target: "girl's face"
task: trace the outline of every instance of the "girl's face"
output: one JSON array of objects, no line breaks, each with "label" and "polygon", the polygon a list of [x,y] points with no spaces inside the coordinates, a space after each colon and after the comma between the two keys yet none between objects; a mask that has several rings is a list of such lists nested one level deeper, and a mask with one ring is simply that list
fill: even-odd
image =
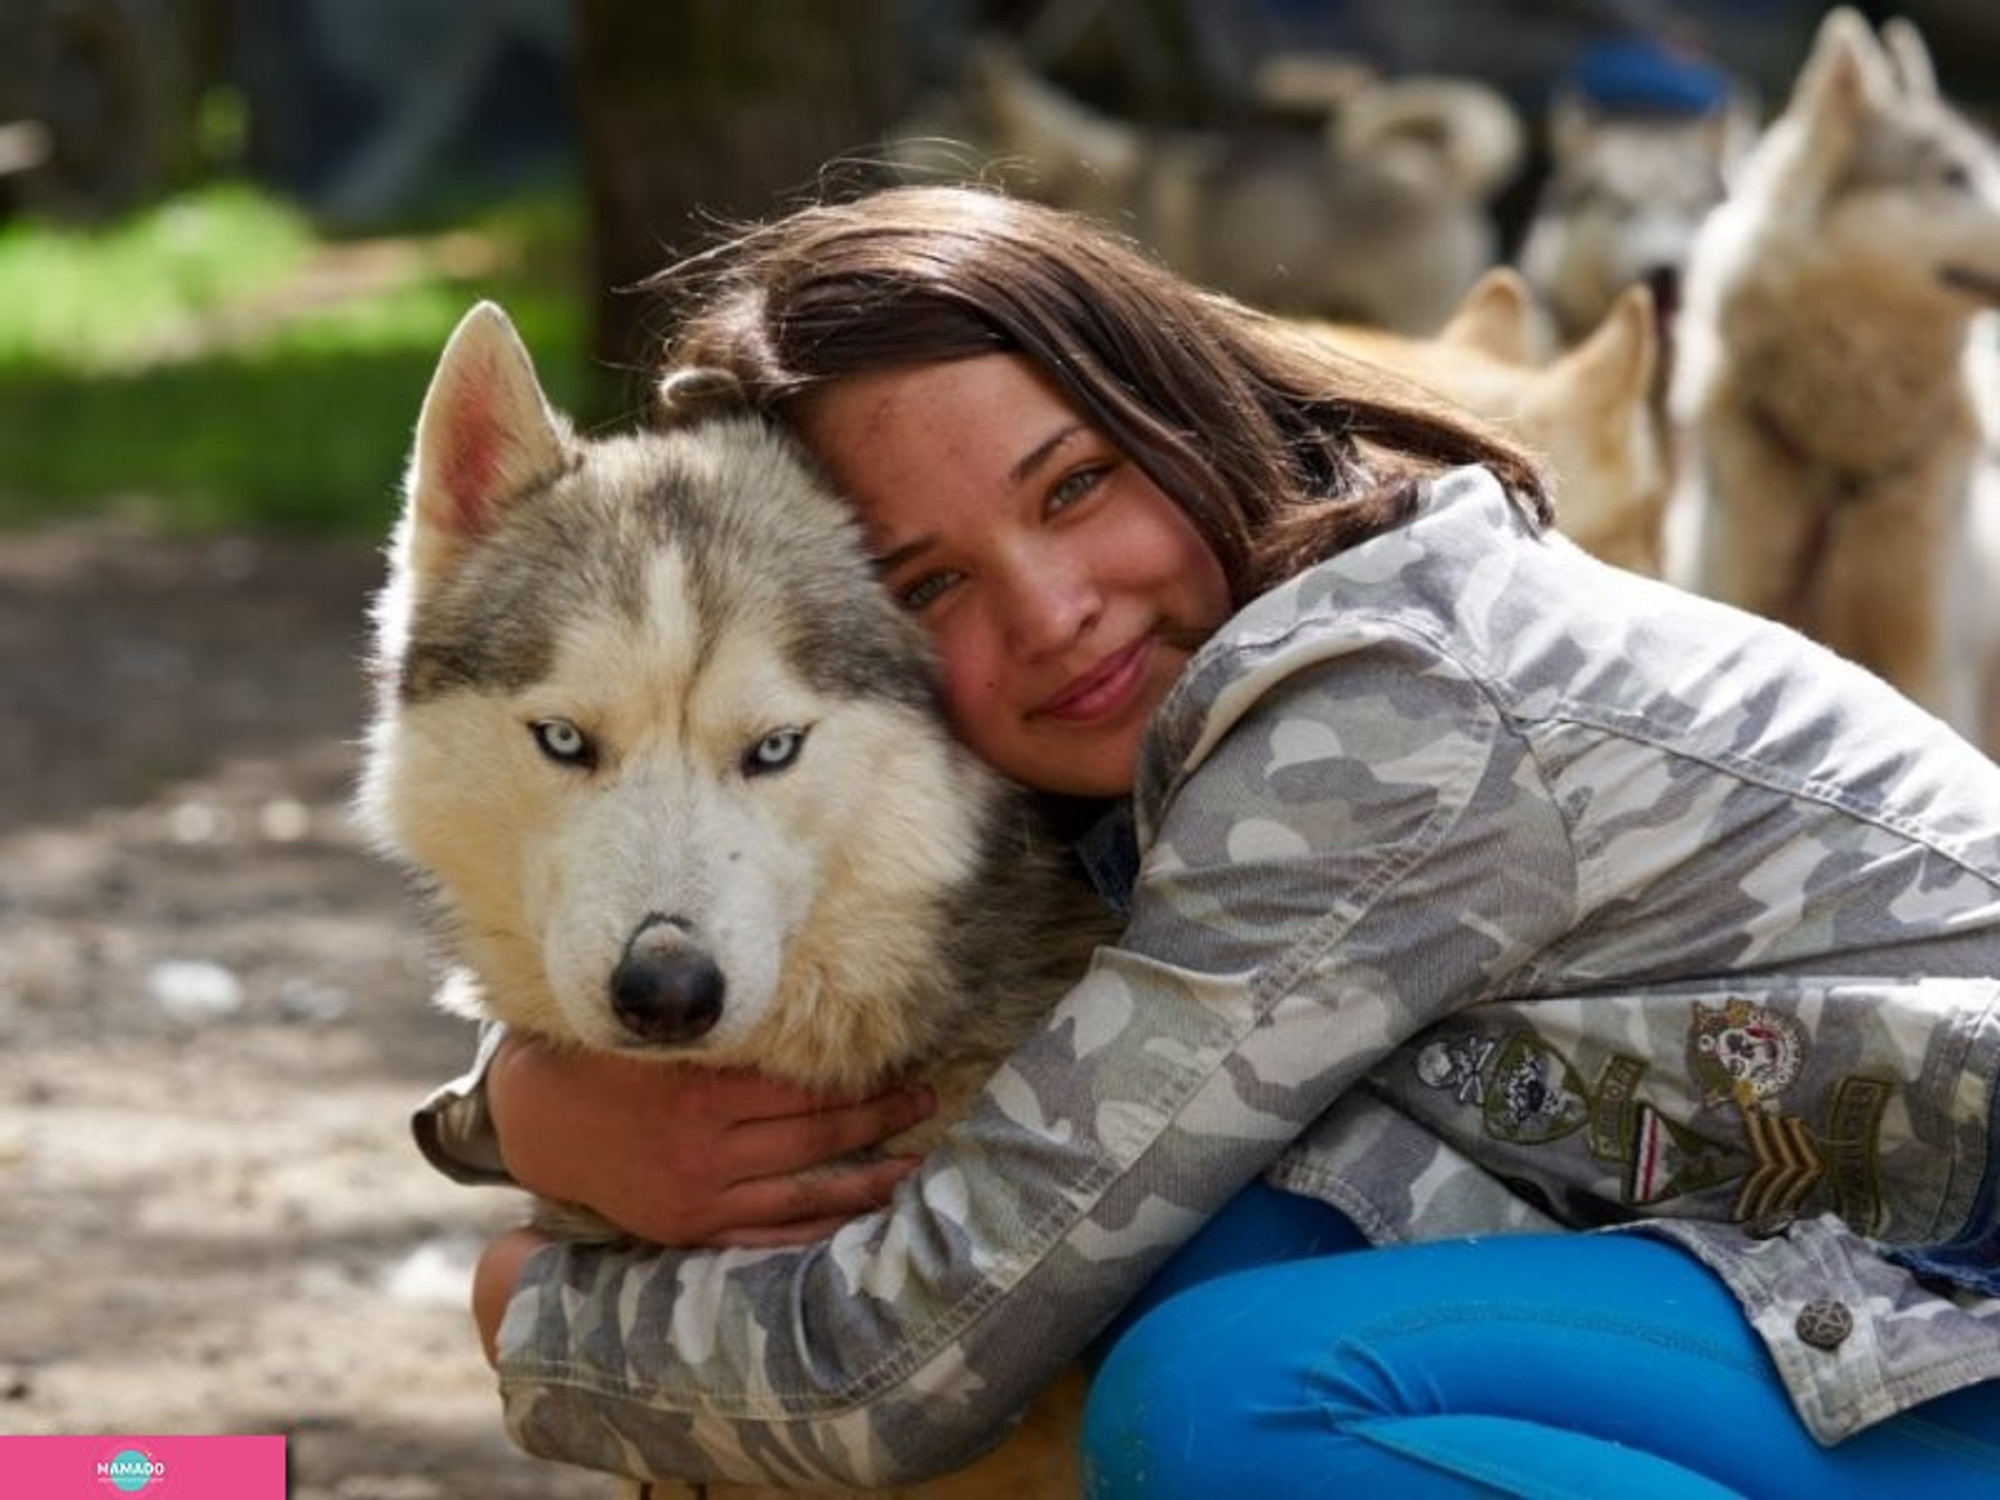
[{"label": "girl's face", "polygon": [[947,707],[959,738],[999,771],[1040,790],[1090,796],[1124,795],[1132,788],[1137,749],[1147,721],[1189,659],[1188,640],[1206,636],[1230,614],[1230,591],[1218,561],[1179,508],[1022,356],[989,355],[841,379],[813,400],[801,423],[803,435],[858,507],[890,592],[925,623],[941,656]]}]

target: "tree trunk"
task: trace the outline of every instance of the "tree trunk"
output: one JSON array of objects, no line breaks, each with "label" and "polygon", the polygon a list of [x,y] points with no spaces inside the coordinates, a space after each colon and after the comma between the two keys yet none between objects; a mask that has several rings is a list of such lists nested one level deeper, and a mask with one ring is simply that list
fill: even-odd
[{"label": "tree trunk", "polygon": [[642,409],[658,355],[659,337],[674,311],[638,288],[646,276],[711,241],[719,224],[764,217],[813,189],[823,166],[840,158],[868,158],[906,108],[909,88],[898,0],[577,0],[579,113],[591,228],[592,349],[606,415]]}]

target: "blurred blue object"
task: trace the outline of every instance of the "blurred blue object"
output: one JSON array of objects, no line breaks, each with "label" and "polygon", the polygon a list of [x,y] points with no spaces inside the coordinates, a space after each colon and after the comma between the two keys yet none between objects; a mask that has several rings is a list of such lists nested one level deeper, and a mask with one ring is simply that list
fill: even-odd
[{"label": "blurred blue object", "polygon": [[1579,98],[1602,112],[1702,116],[1726,105],[1731,95],[1732,75],[1715,62],[1682,46],[1650,37],[1621,37],[1595,42],[1584,48],[1564,82]]}]

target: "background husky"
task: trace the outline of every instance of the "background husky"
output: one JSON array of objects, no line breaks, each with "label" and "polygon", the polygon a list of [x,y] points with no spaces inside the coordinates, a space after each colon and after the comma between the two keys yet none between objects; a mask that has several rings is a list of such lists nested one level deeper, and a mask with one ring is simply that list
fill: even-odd
[{"label": "background husky", "polygon": [[1550,165],[1518,254],[1518,264],[1550,313],[1563,342],[1578,342],[1600,324],[1624,288],[1638,281],[1651,286],[1663,324],[1671,319],[1678,306],[1679,284],[1698,227],[1725,196],[1728,179],[1757,133],[1755,108],[1747,95],[1739,93],[1707,113],[1679,115],[1600,109],[1567,92],[1552,99],[1546,123]]},{"label": "background husky", "polygon": [[[1021,792],[986,769],[943,728],[925,635],[877,584],[854,521],[785,438],[747,415],[697,417],[677,429],[584,443],[548,406],[510,321],[490,303],[468,313],[446,348],[421,411],[388,587],[377,605],[377,705],[359,805],[379,844],[426,880],[461,977],[454,1003],[569,1045],[759,1069],[815,1087],[863,1088],[908,1070],[937,1085],[942,1124],[1081,971],[1107,927],[1098,902],[1070,875]],[[991,1458],[925,1494],[1061,1493],[1074,1449],[1031,1426]]]},{"label": "background husky", "polygon": [[[1287,124],[1234,131],[1148,128],[1095,111],[1028,70],[1010,49],[993,44],[977,53],[957,103],[965,118],[945,128],[963,135],[999,177],[1021,194],[1100,217],[1149,246],[1183,275],[1270,311],[1356,321],[1420,334],[1441,324],[1477,275],[1497,258],[1497,235],[1486,208],[1519,168],[1524,144],[1519,119],[1502,94],[1471,80],[1424,78],[1359,81],[1315,128]],[[915,141],[905,141],[900,156],[911,170],[949,169]]]},{"label": "background husky", "polygon": [[1642,283],[1627,287],[1599,326],[1577,345],[1551,358],[1542,358],[1542,317],[1531,290],[1515,269],[1497,266],[1481,277],[1437,336],[1422,340],[1348,324],[1306,323],[1308,331],[1345,352],[1391,369],[1505,429],[1543,457],[1556,481],[1558,520],[1564,533],[1607,563],[1655,575],[1662,568],[1662,529],[1670,482],[1652,399],[1657,341],[1650,290]]},{"label": "background husky", "polygon": [[1825,18],[1787,106],[1754,148],[1729,199],[1706,223],[1692,252],[1672,406],[1688,440],[1669,538],[1673,576],[1701,591],[1793,624],[1874,670],[1960,727],[1976,733],[1978,690],[1947,640],[1960,609],[1968,489],[1983,437],[1967,362],[1976,316],[2000,300],[2000,163],[1989,142],[1939,96],[1927,52],[1913,27],[1892,21],[1877,39],[1855,11],[1839,8]]}]

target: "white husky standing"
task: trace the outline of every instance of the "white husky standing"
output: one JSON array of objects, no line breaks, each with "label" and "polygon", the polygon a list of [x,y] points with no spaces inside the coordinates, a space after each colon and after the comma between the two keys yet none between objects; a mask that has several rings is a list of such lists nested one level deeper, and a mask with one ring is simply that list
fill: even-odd
[{"label": "white husky standing", "polygon": [[[388,585],[377,605],[378,701],[359,798],[359,812],[384,850],[412,867],[429,888],[458,974],[454,1005],[571,1046],[758,1069],[817,1088],[867,1088],[909,1071],[937,1087],[942,1125],[1085,967],[1090,948],[1109,933],[1100,905],[1067,867],[1022,792],[987,769],[943,727],[926,636],[877,583],[855,521],[789,439],[749,414],[698,414],[728,401],[726,390],[689,374],[674,387],[693,416],[666,430],[583,442],[549,406],[510,321],[485,303],[468,313],[446,347],[420,415]],[[987,1460],[925,1493],[1043,1495],[1070,1482],[1069,1391]]]},{"label": "white husky standing", "polygon": [[1690,259],[1673,402],[1686,446],[1672,528],[1672,576],[1700,591],[1795,625],[1877,672],[1963,729],[1976,729],[1978,688],[1950,640],[1966,601],[1968,492],[1983,436],[1967,358],[1979,314],[2000,302],[2000,160],[1987,140],[1939,95],[1926,48],[1907,23],[1885,24],[1879,41],[1856,12],[1842,8],[1826,16],[1786,108],[1754,147],[1727,202],[1704,224]]}]

